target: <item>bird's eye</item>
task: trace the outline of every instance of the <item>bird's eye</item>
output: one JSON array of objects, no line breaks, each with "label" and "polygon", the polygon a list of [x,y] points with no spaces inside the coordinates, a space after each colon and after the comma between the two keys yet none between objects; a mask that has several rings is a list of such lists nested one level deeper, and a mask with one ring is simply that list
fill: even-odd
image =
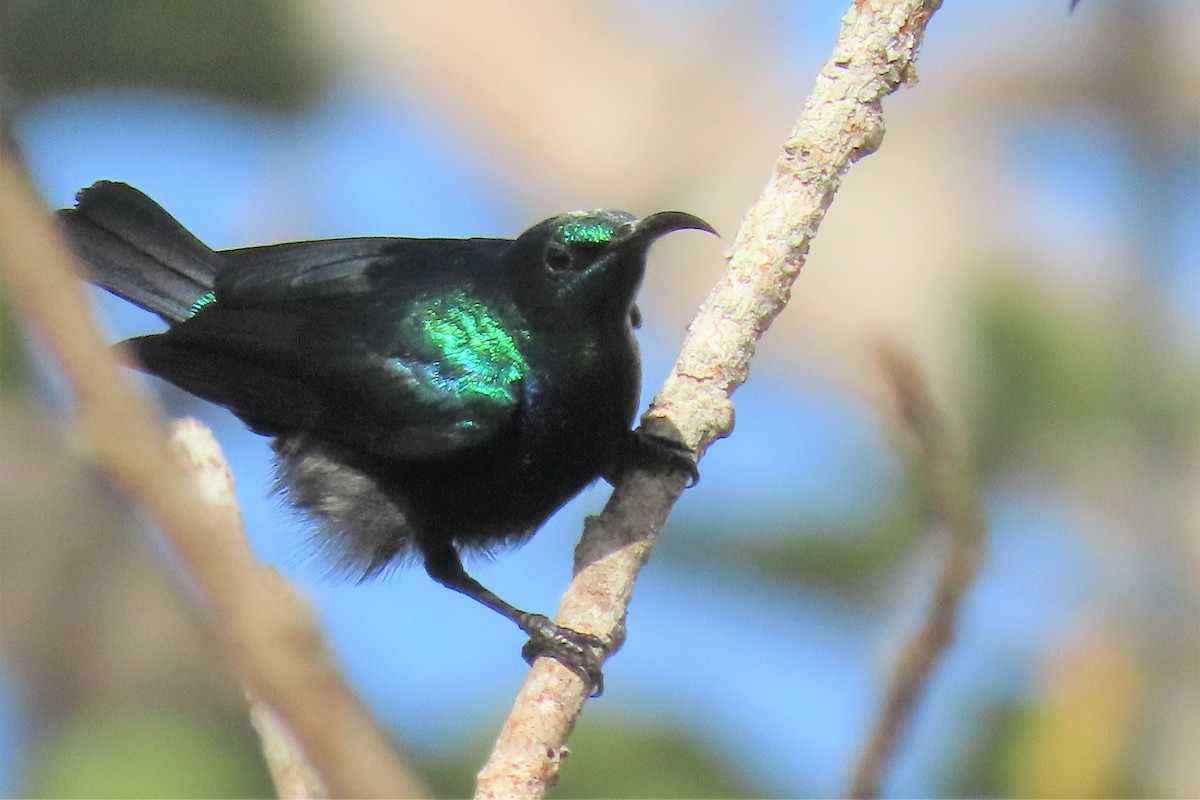
[{"label": "bird's eye", "polygon": [[555,244],[550,244],[546,249],[544,256],[544,262],[546,267],[553,272],[561,272],[569,270],[572,266],[573,260],[571,253],[565,247]]}]

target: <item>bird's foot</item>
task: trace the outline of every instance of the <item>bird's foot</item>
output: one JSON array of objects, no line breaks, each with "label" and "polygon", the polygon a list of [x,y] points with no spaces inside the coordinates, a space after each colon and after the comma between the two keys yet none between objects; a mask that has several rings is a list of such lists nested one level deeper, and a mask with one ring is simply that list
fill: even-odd
[{"label": "bird's foot", "polygon": [[602,663],[611,650],[608,645],[598,637],[555,625],[549,618],[540,614],[526,614],[517,622],[529,635],[531,639],[522,647],[522,656],[531,666],[538,657],[547,656],[554,658],[581,677],[588,684],[590,697],[599,697],[604,691]]},{"label": "bird's foot", "polygon": [[699,472],[695,453],[683,443],[675,439],[639,430],[630,431],[621,448],[613,469],[606,471],[604,478],[615,484],[621,473],[631,469],[659,470],[663,469],[684,474],[688,478],[687,487],[695,486],[699,480]]}]

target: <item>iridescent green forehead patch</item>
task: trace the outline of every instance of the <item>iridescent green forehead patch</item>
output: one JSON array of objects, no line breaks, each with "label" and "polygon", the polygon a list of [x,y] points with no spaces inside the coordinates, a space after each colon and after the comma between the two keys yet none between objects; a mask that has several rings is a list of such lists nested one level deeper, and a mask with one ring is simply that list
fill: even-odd
[{"label": "iridescent green forehead patch", "polygon": [[614,224],[609,221],[592,218],[583,218],[562,223],[558,227],[558,233],[561,241],[566,244],[582,242],[597,243],[606,243],[612,239],[615,229]]}]

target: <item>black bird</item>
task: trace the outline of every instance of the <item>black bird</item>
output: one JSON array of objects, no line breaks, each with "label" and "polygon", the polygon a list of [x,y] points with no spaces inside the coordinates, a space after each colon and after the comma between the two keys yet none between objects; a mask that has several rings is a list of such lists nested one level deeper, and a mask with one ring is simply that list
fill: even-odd
[{"label": "black bird", "polygon": [[317,524],[317,540],[339,571],[365,580],[400,562],[421,559],[431,578],[482,603],[513,621],[530,636],[525,656],[552,655],[582,674],[599,694],[605,643],[508,604],[465,572],[459,554],[523,543],[560,507],[600,476],[612,482],[626,468],[655,465],[696,475],[694,456],[679,443],[630,430],[639,399],[640,363],[633,331],[640,318],[634,302],[651,242],[680,228],[714,231],[705,221],[684,212],[661,212],[641,219],[613,210],[576,211],[542,221],[515,239],[348,238],[212,251],[146,195],[123,183],[101,181],[78,193],[76,208],[58,211],[60,225],[96,284],[164,319],[167,331],[127,340],[142,369],[232,411],[258,434],[273,437],[279,491]]}]

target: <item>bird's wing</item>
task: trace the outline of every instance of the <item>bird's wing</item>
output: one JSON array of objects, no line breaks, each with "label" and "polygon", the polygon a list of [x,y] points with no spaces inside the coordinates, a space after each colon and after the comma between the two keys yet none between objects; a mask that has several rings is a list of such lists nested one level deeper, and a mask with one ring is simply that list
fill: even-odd
[{"label": "bird's wing", "polygon": [[418,240],[371,237],[298,242],[219,251],[227,266],[217,277],[215,288],[218,296],[224,301],[241,305],[333,295],[359,294],[371,290],[368,269],[385,257],[394,256],[403,260],[408,245]]},{"label": "bird's wing", "polygon": [[450,374],[436,360],[370,351],[335,333],[322,346],[312,347],[312,332],[298,329],[295,320],[260,309],[217,308],[163,334],[133,339],[131,343],[146,369],[193,394],[229,408],[255,430],[268,435],[303,430],[389,458],[411,460],[441,456],[493,439],[509,426],[520,401],[522,382],[514,376],[514,380],[472,385],[464,373]]},{"label": "bird's wing", "polygon": [[375,256],[345,248],[343,261],[327,258],[319,263],[309,251],[303,267],[287,268],[287,251],[279,251],[281,267],[274,282],[259,274],[233,285],[232,294],[218,294],[218,300],[164,333],[131,341],[145,369],[201,397],[229,408],[253,428],[267,434],[303,430],[389,458],[411,460],[442,456],[494,439],[508,429],[521,400],[525,364],[512,334],[475,304],[427,300],[417,291],[411,296],[391,290],[385,297],[357,290]]},{"label": "bird's wing", "polygon": [[380,269],[410,271],[441,267],[449,251],[458,259],[476,262],[495,259],[510,242],[500,239],[475,239],[459,240],[382,237],[361,237],[286,243],[219,251],[226,265],[215,281],[216,296],[224,302],[241,305],[322,297],[364,294],[372,290],[381,278]]}]

